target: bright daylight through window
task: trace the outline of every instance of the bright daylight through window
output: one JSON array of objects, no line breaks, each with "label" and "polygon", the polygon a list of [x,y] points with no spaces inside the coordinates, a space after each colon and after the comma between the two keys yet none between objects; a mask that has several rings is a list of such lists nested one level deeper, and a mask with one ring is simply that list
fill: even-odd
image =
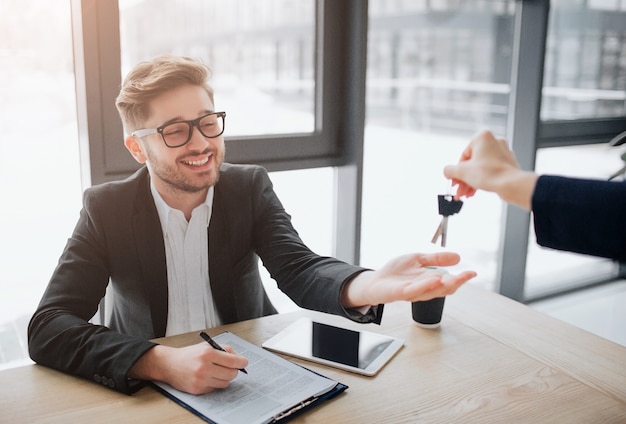
[{"label": "bright daylight through window", "polygon": [[27,361],[26,340],[26,326],[39,300],[76,221],[80,207],[81,189],[77,135],[70,13],[69,2],[51,2],[43,0],[3,0],[0,6],[0,120],[0,150],[0,197],[4,200],[0,216],[0,232],[2,236],[0,262],[0,369]]}]

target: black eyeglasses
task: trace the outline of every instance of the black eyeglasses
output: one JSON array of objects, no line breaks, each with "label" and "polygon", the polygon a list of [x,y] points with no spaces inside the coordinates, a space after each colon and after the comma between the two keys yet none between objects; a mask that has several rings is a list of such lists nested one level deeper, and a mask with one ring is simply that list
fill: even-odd
[{"label": "black eyeglasses", "polygon": [[194,127],[197,127],[201,134],[207,138],[215,138],[223,134],[225,126],[225,120],[226,112],[213,112],[204,115],[194,120],[173,122],[153,129],[143,129],[135,131],[130,135],[138,137],[143,137],[154,134],[159,133],[167,147],[173,148],[182,146],[189,142],[192,136]]}]

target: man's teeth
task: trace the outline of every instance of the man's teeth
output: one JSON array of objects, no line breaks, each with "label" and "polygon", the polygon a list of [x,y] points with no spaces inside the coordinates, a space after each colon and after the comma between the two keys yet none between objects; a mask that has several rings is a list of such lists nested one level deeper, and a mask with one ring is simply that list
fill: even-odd
[{"label": "man's teeth", "polygon": [[183,161],[185,164],[193,166],[200,166],[206,164],[209,160],[208,156],[207,158],[203,159],[204,160],[190,161]]}]

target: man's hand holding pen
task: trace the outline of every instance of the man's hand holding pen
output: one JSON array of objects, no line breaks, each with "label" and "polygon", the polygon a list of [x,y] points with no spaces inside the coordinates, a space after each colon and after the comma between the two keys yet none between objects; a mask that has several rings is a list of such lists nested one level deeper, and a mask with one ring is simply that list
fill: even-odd
[{"label": "man's hand holding pen", "polygon": [[[206,332],[202,331],[200,334],[201,337],[215,349],[226,352],[226,350],[211,338]],[[245,368],[240,368],[239,371],[241,371],[246,374],[247,374],[247,372]]]},{"label": "man's hand holding pen", "polygon": [[177,389],[192,394],[203,394],[218,389],[226,388],[229,384],[248,364],[248,360],[244,357],[235,353],[231,347],[226,345],[221,346],[222,350],[218,350],[207,342],[203,341],[194,345],[178,348],[161,345],[155,346],[142,356],[133,369],[137,372],[129,377],[147,380],[153,380],[165,382]]}]

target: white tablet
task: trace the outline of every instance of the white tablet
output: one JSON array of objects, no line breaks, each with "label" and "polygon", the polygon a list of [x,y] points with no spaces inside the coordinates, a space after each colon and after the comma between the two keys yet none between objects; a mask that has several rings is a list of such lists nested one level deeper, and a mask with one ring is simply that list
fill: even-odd
[{"label": "white tablet", "polygon": [[404,344],[404,340],[397,338],[367,331],[356,331],[313,321],[307,318],[300,318],[261,345],[269,350],[307,360],[370,376],[374,375],[393,357]]}]

